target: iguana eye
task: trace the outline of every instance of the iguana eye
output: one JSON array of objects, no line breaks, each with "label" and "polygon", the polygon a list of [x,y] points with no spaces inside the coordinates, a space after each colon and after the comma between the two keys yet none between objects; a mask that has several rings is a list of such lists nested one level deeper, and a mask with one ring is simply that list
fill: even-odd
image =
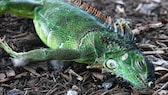
[{"label": "iguana eye", "polygon": [[117,68],[117,62],[114,60],[111,59],[107,60],[105,64],[106,64],[106,67],[110,69],[114,69]]}]

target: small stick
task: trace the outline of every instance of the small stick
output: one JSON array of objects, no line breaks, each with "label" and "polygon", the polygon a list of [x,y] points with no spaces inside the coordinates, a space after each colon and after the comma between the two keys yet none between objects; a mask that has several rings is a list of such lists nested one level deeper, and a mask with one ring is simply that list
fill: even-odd
[{"label": "small stick", "polygon": [[155,51],[145,51],[141,53],[148,55],[155,54],[164,54],[166,53],[162,50],[157,50]]},{"label": "small stick", "polygon": [[158,79],[157,78],[156,83],[158,83],[164,80],[168,79],[168,73],[166,74]]},{"label": "small stick", "polygon": [[81,81],[83,80],[83,77],[79,75],[71,69],[69,70],[69,74],[71,74],[77,76],[77,79]]},{"label": "small stick", "polygon": [[153,23],[140,26],[132,30],[133,34],[140,34],[141,31],[143,31],[147,30],[151,28],[154,28],[155,29],[163,26],[162,22],[156,22],[158,23]]}]

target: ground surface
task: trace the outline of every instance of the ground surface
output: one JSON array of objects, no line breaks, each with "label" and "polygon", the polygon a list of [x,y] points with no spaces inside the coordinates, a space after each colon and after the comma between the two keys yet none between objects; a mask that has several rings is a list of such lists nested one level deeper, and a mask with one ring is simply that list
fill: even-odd
[{"label": "ground surface", "polygon": [[[134,33],[135,33],[137,45],[144,55],[148,57],[155,66],[156,85],[153,89],[145,91],[139,91],[129,88],[127,84],[123,83],[119,79],[114,76],[107,74],[102,74],[100,70],[86,70],[86,65],[79,64],[75,63],[68,63],[64,66],[55,66],[60,68],[54,68],[47,62],[33,63],[26,66],[17,68],[13,66],[10,57],[0,48],[0,95],[61,95],[65,95],[69,92],[75,92],[68,95],[78,95],[74,93],[78,93],[80,95],[153,95],[168,95],[168,1],[164,0],[155,0],[161,3],[151,2],[153,0],[126,0],[122,1],[112,0],[84,0],[104,13],[113,17],[114,18],[118,18],[122,17],[130,19],[132,23],[132,28]],[[26,51],[37,48],[45,47],[41,42],[35,33],[32,21],[33,20],[21,18],[7,14],[0,17],[0,37],[6,36],[6,40],[13,49],[17,51]],[[142,6],[137,7],[140,3]]]}]

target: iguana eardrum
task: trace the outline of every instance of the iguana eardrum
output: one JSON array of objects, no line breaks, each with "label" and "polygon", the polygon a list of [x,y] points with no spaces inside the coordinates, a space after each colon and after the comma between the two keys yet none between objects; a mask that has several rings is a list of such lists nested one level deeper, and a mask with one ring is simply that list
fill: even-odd
[{"label": "iguana eardrum", "polygon": [[[121,77],[127,81],[137,89],[146,89],[152,87],[154,84],[154,68],[152,64],[142,55],[136,47],[134,43],[133,35],[131,34],[131,30],[129,26],[129,22],[125,20],[121,19],[114,21],[109,17],[104,15],[99,11],[85,3],[78,0],[0,0],[0,14],[8,13],[23,17],[29,18],[33,19],[34,25],[37,33],[40,38],[49,48],[45,48],[32,50],[27,52],[22,52],[18,53],[14,51],[8,46],[6,42],[1,42],[0,45],[9,55],[15,59],[18,59],[22,61],[31,62],[51,60],[76,61],[75,62],[88,64],[89,65],[101,65],[105,69],[119,77]],[[18,62],[13,64],[18,66]],[[22,65],[21,62],[19,65]]]}]

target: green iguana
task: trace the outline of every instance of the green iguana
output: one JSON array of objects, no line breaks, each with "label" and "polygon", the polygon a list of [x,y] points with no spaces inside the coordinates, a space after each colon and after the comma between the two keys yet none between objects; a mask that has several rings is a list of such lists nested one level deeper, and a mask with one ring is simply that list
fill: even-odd
[{"label": "green iguana", "polygon": [[109,17],[104,15],[99,11],[85,3],[78,0],[0,0],[0,14],[8,13],[23,17],[29,18],[33,19],[34,25],[37,33],[40,38],[49,48],[45,48],[37,49],[26,52],[22,52],[18,53],[14,51],[8,46],[6,42],[1,42],[0,45],[9,55],[15,59],[22,60],[18,63],[14,62],[14,65],[22,65],[22,61],[31,62],[53,60],[74,61],[80,63],[84,63],[92,66],[101,65],[103,68],[119,77],[121,77],[128,82],[133,86],[138,89],[146,89],[151,88],[154,84],[154,68],[152,64],[142,55],[136,47],[134,43],[133,35],[131,34],[131,30],[129,26],[129,22],[125,20],[121,19],[114,21]]}]

